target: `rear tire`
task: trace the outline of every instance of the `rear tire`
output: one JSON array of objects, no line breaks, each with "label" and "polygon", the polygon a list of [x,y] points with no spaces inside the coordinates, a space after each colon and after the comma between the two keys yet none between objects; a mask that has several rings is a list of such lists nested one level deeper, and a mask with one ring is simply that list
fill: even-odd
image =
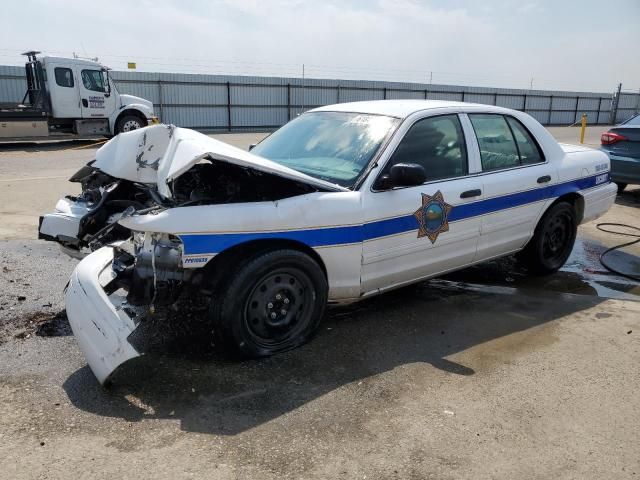
[{"label": "rear tire", "polygon": [[628,184],[626,183],[619,182],[615,182],[617,186],[618,189],[617,192],[619,194],[623,193]]},{"label": "rear tire", "polygon": [[116,134],[127,132],[142,128],[148,125],[139,117],[135,115],[126,115],[119,119],[116,125]]},{"label": "rear tire", "polygon": [[574,207],[566,202],[560,202],[551,206],[543,216],[536,227],[533,237],[522,251],[517,254],[518,261],[526,267],[529,272],[538,275],[545,275],[553,273],[562,267],[570,255],[574,245],[577,232],[577,221]]},{"label": "rear tire", "polygon": [[215,295],[210,309],[216,341],[228,352],[247,357],[265,357],[298,347],[310,339],[317,328],[326,308],[328,288],[325,274],[317,263],[307,255],[295,250],[283,249],[263,253],[241,265],[226,288]]}]

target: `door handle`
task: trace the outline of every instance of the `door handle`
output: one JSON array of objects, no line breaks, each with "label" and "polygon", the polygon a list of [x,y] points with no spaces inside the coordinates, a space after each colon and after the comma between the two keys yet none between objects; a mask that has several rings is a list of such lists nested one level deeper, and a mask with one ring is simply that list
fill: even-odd
[{"label": "door handle", "polygon": [[469,198],[476,197],[481,195],[481,190],[479,189],[472,189],[474,190],[469,190],[461,193],[459,198]]},{"label": "door handle", "polygon": [[86,99],[82,99],[82,104],[85,108],[88,107],[88,100]]},{"label": "door handle", "polygon": [[537,179],[537,183],[541,184],[542,183],[546,183],[550,181],[551,180],[551,176],[547,175],[543,176],[542,176]]}]

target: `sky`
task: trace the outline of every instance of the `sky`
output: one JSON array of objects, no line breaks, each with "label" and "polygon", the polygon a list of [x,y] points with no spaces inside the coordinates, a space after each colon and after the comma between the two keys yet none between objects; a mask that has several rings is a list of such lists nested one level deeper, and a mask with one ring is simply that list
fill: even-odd
[{"label": "sky", "polygon": [[640,90],[640,0],[513,1],[499,0],[423,0],[157,0],[88,2],[65,0],[3,0],[1,6],[0,65],[23,65],[22,52],[35,49],[50,55],[95,57],[114,70],[125,70],[128,62],[135,62],[139,71],[234,74],[302,77],[303,66],[305,77],[403,81],[442,84],[606,92],[612,92],[621,81],[625,90]]}]

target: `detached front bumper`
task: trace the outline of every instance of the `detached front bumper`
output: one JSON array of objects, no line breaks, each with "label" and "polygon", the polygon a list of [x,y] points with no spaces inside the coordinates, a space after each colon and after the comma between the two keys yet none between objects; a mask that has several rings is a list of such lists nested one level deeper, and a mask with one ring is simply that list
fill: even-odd
[{"label": "detached front bumper", "polygon": [[104,384],[115,369],[127,360],[140,356],[139,352],[128,342],[128,337],[138,326],[124,307],[126,298],[116,292],[108,296],[104,288],[115,279],[116,275],[111,268],[114,257],[114,248],[105,246],[89,255],[80,262],[72,274],[66,292],[66,310],[69,321],[80,348],[83,352],[91,369],[100,383]]}]

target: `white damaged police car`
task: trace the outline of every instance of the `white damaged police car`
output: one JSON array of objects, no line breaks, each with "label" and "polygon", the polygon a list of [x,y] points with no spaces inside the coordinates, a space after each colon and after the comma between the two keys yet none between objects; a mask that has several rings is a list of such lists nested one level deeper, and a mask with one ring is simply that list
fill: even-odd
[{"label": "white damaged police car", "polygon": [[158,125],[121,134],[99,149],[95,159],[70,179],[83,185],[80,196],[61,198],[54,212],[41,218],[40,237],[58,242],[67,253],[83,258],[73,273],[66,291],[66,309],[74,334],[99,382],[105,382],[117,366],[140,354],[130,340],[133,332],[161,308],[176,308],[184,298],[205,301],[217,342],[246,356],[266,356],[298,346],[314,334],[328,302],[352,301],[514,252],[533,274],[551,274],[563,265],[572,250],[578,225],[603,215],[614,202],[617,187],[610,182],[608,156],[597,150],[557,143],[544,127],[526,113],[498,107],[445,101],[387,100],[325,106],[302,114],[247,152],[187,129]]}]

